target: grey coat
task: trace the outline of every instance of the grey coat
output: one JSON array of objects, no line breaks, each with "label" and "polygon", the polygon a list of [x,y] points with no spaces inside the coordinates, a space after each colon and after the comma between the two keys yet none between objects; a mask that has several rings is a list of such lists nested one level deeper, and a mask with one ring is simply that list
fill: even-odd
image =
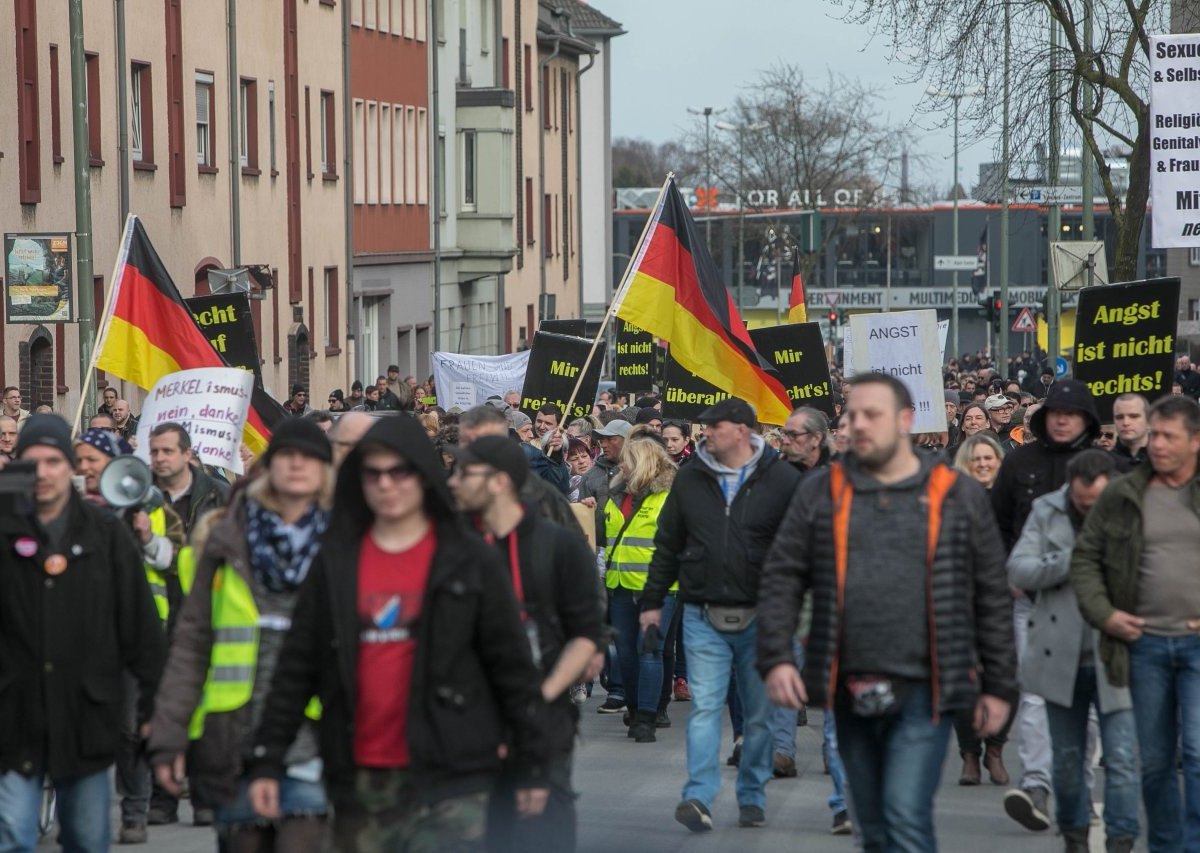
[{"label": "grey coat", "polygon": [[[1073,702],[1075,681],[1080,663],[1083,633],[1086,628],[1070,579],[1070,564],[1076,536],[1068,511],[1068,484],[1035,500],[1028,518],[1007,563],[1010,583],[1016,588],[1038,592],[1030,618],[1026,650],[1020,663],[1019,678],[1023,689],[1057,705],[1070,706]],[[1092,631],[1094,664],[1096,668],[1100,711],[1106,713],[1133,708],[1128,688],[1113,687],[1095,654],[1100,639],[1098,630],[1086,629]]]}]

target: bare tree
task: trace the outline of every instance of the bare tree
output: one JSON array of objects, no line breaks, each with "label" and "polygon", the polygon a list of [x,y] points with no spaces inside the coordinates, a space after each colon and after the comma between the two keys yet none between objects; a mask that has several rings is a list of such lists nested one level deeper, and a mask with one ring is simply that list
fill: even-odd
[{"label": "bare tree", "polygon": [[[1034,160],[1048,145],[1054,158],[1062,146],[1050,118],[1052,105],[1069,120],[1081,143],[1083,168],[1095,167],[1112,215],[1116,233],[1114,273],[1118,281],[1135,277],[1138,245],[1146,214],[1150,171],[1148,87],[1149,31],[1169,31],[1170,2],[1147,0],[842,0],[848,19],[873,26],[890,56],[911,68],[909,79],[928,81],[933,89],[955,94],[978,89],[978,97],[963,98],[961,115],[974,138],[997,138],[1001,130],[1005,73],[1005,16],[1010,19],[1011,51],[1009,64],[1011,161]],[[1114,167],[1128,168],[1127,187],[1114,174]],[[931,100],[932,109],[946,108],[947,98]],[[1051,41],[1051,22],[1059,28],[1056,40]]]},{"label": "bare tree", "polygon": [[654,187],[662,184],[668,172],[674,171],[679,181],[690,181],[701,172],[696,156],[677,141],[672,141],[656,144],[644,139],[618,138],[612,143],[613,187]]}]

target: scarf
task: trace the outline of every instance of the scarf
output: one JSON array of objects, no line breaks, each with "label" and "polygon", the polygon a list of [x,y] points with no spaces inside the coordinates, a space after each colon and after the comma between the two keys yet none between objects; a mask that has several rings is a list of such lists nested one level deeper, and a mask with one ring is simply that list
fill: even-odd
[{"label": "scarf", "polygon": [[255,501],[246,501],[247,512],[247,538],[251,568],[256,578],[271,592],[294,592],[304,580],[318,548],[321,536],[328,524],[329,512],[320,510],[315,502],[295,524],[285,524],[279,516]]}]

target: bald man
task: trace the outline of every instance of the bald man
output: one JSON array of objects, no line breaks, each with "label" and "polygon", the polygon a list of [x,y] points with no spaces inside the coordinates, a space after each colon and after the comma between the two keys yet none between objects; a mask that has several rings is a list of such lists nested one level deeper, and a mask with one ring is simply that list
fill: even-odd
[{"label": "bald man", "polygon": [[376,420],[371,414],[363,411],[353,411],[342,414],[329,432],[329,437],[332,443],[335,468],[339,467],[343,460],[370,428]]},{"label": "bald man", "polygon": [[138,425],[138,419],[132,415],[129,403],[123,399],[117,399],[112,407],[112,415],[116,431],[123,437],[130,440],[136,437]]}]

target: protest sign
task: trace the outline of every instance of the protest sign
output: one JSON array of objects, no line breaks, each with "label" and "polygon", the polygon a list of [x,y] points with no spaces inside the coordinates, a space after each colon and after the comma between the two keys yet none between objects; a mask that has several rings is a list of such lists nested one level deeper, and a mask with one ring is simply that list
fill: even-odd
[{"label": "protest sign", "polygon": [[522,388],[531,352],[523,351],[516,353],[493,356],[480,356],[441,352],[433,352],[432,357],[434,380],[440,404],[447,409],[458,407],[464,410],[483,403],[490,396],[504,396],[507,392]]},{"label": "protest sign", "polygon": [[72,322],[73,280],[70,234],[6,234],[4,241],[4,278],[5,310],[8,323],[38,324],[48,322]]},{"label": "protest sign", "polygon": [[201,463],[224,468],[239,474],[244,473],[240,451],[243,431],[254,390],[254,374],[237,368],[199,368],[167,374],[157,381],[145,399],[138,426],[136,456],[150,463],[150,434],[155,427],[166,422],[178,423],[188,432],[194,454]]},{"label": "protest sign", "polygon": [[834,412],[831,381],[822,333],[817,322],[751,329],[749,333],[756,349],[775,368],[793,406],[807,406],[815,408],[833,418]]},{"label": "protest sign", "polygon": [[537,329],[538,333],[549,333],[580,337],[587,337],[586,326],[586,319],[580,318],[576,319],[552,319],[542,320]]},{"label": "protest sign", "polygon": [[535,338],[530,354],[522,392],[520,409],[532,418],[540,407],[547,403],[553,403],[565,412],[564,417],[566,421],[590,415],[596,395],[604,355],[602,343],[598,346],[577,393],[571,411],[566,412],[566,407],[576,386],[592,345],[592,340],[541,331]]},{"label": "protest sign", "polygon": [[914,403],[913,433],[946,431],[946,425],[936,311],[932,309],[912,311],[851,315],[852,344],[850,361],[856,373],[874,372],[891,375],[903,382],[909,391]]},{"label": "protest sign", "polygon": [[[843,361],[844,367],[843,374],[847,379],[855,374],[852,368],[852,360],[849,355],[852,348],[852,336],[851,326],[847,325],[843,331]],[[939,320],[937,324],[940,364],[945,365],[946,361],[945,352],[950,320]]]},{"label": "protest sign", "polygon": [[255,335],[252,315],[248,296],[244,293],[225,293],[190,298],[184,300],[196,321],[217,351],[229,366],[254,372],[256,387],[262,387],[260,367],[261,361]]},{"label": "protest sign", "polygon": [[1111,423],[1114,398],[1125,393],[1139,393],[1151,401],[1164,394],[1169,394],[1174,377],[1174,359],[1181,281],[1178,277],[1109,285],[1081,290],[1076,320],[1074,359],[1074,377],[1086,384],[1095,399],[1102,423]]},{"label": "protest sign", "polygon": [[693,421],[705,410],[717,402],[734,396],[693,374],[671,357],[668,350],[665,361],[665,381],[666,389],[663,398],[663,415],[667,418],[675,418]]},{"label": "protest sign", "polygon": [[655,376],[655,347],[653,336],[631,323],[622,319],[614,318],[616,329],[614,378],[618,389],[624,392],[636,393],[651,390]]},{"label": "protest sign", "polygon": [[1155,248],[1180,248],[1200,246],[1200,223],[1196,214],[1200,206],[1200,182],[1196,179],[1200,168],[1200,157],[1197,153],[1197,128],[1200,124],[1200,89],[1196,58],[1200,53],[1200,33],[1149,34],[1149,117],[1146,123],[1148,137],[1147,154],[1149,160],[1151,225],[1149,232]]}]

